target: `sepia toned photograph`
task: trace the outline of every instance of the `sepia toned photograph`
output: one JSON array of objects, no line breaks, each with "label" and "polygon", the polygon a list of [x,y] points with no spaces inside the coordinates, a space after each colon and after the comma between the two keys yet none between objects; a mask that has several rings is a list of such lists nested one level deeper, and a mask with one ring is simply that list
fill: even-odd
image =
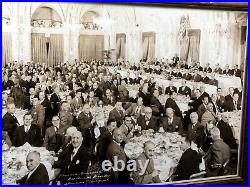
[{"label": "sepia toned photograph", "polygon": [[134,3],[127,4],[113,3],[17,2],[2,2],[2,185],[45,184],[63,185],[72,184],[148,184],[247,183],[247,57],[248,31],[247,24],[248,20],[247,3],[176,3],[148,4]]}]

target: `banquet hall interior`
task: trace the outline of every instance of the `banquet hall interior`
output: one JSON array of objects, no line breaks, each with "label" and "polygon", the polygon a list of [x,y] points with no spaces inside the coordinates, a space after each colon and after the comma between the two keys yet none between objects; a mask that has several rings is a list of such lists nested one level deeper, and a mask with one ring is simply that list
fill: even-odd
[{"label": "banquet hall interior", "polygon": [[[48,184],[95,183],[136,184],[165,183],[202,178],[224,176],[237,174],[241,128],[241,121],[247,41],[247,12],[167,7],[89,3],[15,2],[2,2],[2,150],[3,154],[2,171],[3,184]],[[130,161],[150,160],[145,174],[137,174],[140,169],[133,171],[128,169],[107,171],[102,167],[105,160],[110,161],[112,167],[115,166],[114,158],[124,162],[126,167]],[[29,164],[31,158],[39,160],[33,170]],[[92,175],[95,171],[101,176],[97,179]],[[74,178],[72,174],[79,176]]]}]

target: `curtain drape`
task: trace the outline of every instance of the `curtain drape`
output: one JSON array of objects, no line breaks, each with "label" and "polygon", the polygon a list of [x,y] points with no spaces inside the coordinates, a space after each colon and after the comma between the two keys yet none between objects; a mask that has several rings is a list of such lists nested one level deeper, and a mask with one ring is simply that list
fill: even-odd
[{"label": "curtain drape", "polygon": [[189,50],[190,44],[190,39],[191,38],[187,37],[185,38],[181,41],[180,48],[181,49],[180,52],[180,60],[183,61],[187,61],[188,59]]},{"label": "curtain drape", "polygon": [[143,59],[149,60],[147,59],[152,60],[154,57],[155,59],[155,33],[143,33],[142,37],[143,41]]},{"label": "curtain drape", "polygon": [[64,46],[63,39],[63,35],[61,34],[51,34],[50,37],[49,42],[48,59],[48,65],[53,67],[56,66],[61,65],[63,62],[64,50],[63,44]]},{"label": "curtain drape", "polygon": [[195,65],[193,64],[199,61],[200,49],[200,35],[201,31],[198,29],[190,29],[189,31],[188,29],[189,44],[190,42],[189,47],[189,51],[188,56],[190,57],[191,61],[192,64],[190,65]]},{"label": "curtain drape", "polygon": [[117,34],[116,37],[116,59],[121,59],[119,58],[125,59],[126,42],[126,35],[124,34]]},{"label": "curtain drape", "polygon": [[32,33],[31,36],[32,55],[32,61],[33,61],[40,64],[45,63],[47,64],[48,60],[48,56],[46,48],[47,37],[46,39],[45,34],[39,33]]},{"label": "curtain drape", "polygon": [[4,66],[8,63],[12,61],[12,42],[11,33],[2,33],[2,66]]},{"label": "curtain drape", "polygon": [[104,36],[102,35],[80,35],[79,40],[79,58],[82,59],[86,59],[90,60],[91,59],[95,59],[99,60],[103,59],[104,41]]}]

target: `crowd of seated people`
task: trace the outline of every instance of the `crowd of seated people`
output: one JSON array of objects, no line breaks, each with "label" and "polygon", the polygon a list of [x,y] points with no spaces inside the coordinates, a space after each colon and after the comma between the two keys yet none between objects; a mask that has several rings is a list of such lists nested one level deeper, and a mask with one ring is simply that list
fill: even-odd
[{"label": "crowd of seated people", "polygon": [[[63,174],[86,173],[88,167],[94,163],[100,166],[103,160],[108,159],[113,162],[114,155],[126,162],[128,159],[124,151],[124,146],[131,138],[152,128],[156,132],[177,132],[181,135],[187,137],[188,141],[196,143],[198,148],[197,154],[204,156],[206,162],[207,170],[218,176],[215,172],[230,157],[228,152],[238,146],[228,122],[226,114],[222,114],[222,119],[218,116],[225,111],[233,112],[241,109],[241,91],[229,87],[229,95],[223,95],[221,88],[217,88],[217,93],[210,95],[204,91],[204,86],[192,89],[186,85],[186,79],[182,80],[182,85],[178,90],[172,83],[164,90],[151,80],[142,80],[139,76],[131,82],[128,77],[123,79],[119,74],[110,74],[108,67],[113,64],[100,61],[77,61],[73,64],[65,64],[53,68],[30,62],[23,64],[7,64],[3,69],[2,74],[3,80],[2,85],[3,107],[4,113],[2,119],[3,140],[10,146],[20,147],[27,142],[34,147],[44,146],[47,150],[55,152],[59,159],[57,162],[53,163],[53,167],[58,168],[62,171],[56,179],[63,183],[67,183],[67,179],[63,178]],[[98,127],[95,116],[90,112],[91,108],[97,106],[101,108],[109,105],[113,107],[103,127]],[[176,102],[176,94],[190,96],[191,101],[189,111],[181,111]],[[112,173],[111,183],[131,183],[128,171]],[[221,70],[216,69],[212,70],[208,65],[203,68],[197,63],[195,75],[190,78],[199,81],[211,82],[205,77],[198,77],[198,71],[204,71],[204,74]],[[136,98],[131,98],[127,88],[127,84],[140,85],[139,93]],[[15,112],[17,108],[28,111],[23,117],[23,125],[19,125]],[[159,182],[158,174],[152,167],[148,174],[151,182]],[[145,155],[140,156],[147,159],[148,149],[154,147],[150,141],[145,146]],[[164,106],[159,100],[159,95],[165,94],[169,96]],[[215,158],[225,149],[227,153],[220,159]],[[130,65],[131,69],[141,69],[141,65]],[[133,182],[144,181],[140,176],[136,177]],[[74,132],[69,136],[67,130],[75,127]],[[144,72],[158,72],[147,67]],[[194,173],[190,173],[187,177],[178,176],[178,179],[185,179]],[[211,172],[211,164],[215,168]],[[192,159],[191,156],[184,159]],[[236,72],[229,75],[236,75]]]}]

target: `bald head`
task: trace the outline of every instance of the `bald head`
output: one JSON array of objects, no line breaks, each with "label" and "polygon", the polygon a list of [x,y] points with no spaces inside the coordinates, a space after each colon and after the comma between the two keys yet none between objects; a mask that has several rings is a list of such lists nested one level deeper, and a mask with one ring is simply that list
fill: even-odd
[{"label": "bald head", "polygon": [[117,143],[121,143],[122,142],[124,138],[124,134],[122,130],[123,129],[117,128],[116,127],[113,131],[113,138]]},{"label": "bald head", "polygon": [[26,165],[29,171],[33,171],[36,167],[38,167],[40,163],[40,153],[36,151],[32,151],[30,152],[29,152],[26,158]]},{"label": "bald head", "polygon": [[216,127],[215,127],[210,131],[212,132],[210,132],[213,140],[221,139],[220,138],[220,130]]}]

